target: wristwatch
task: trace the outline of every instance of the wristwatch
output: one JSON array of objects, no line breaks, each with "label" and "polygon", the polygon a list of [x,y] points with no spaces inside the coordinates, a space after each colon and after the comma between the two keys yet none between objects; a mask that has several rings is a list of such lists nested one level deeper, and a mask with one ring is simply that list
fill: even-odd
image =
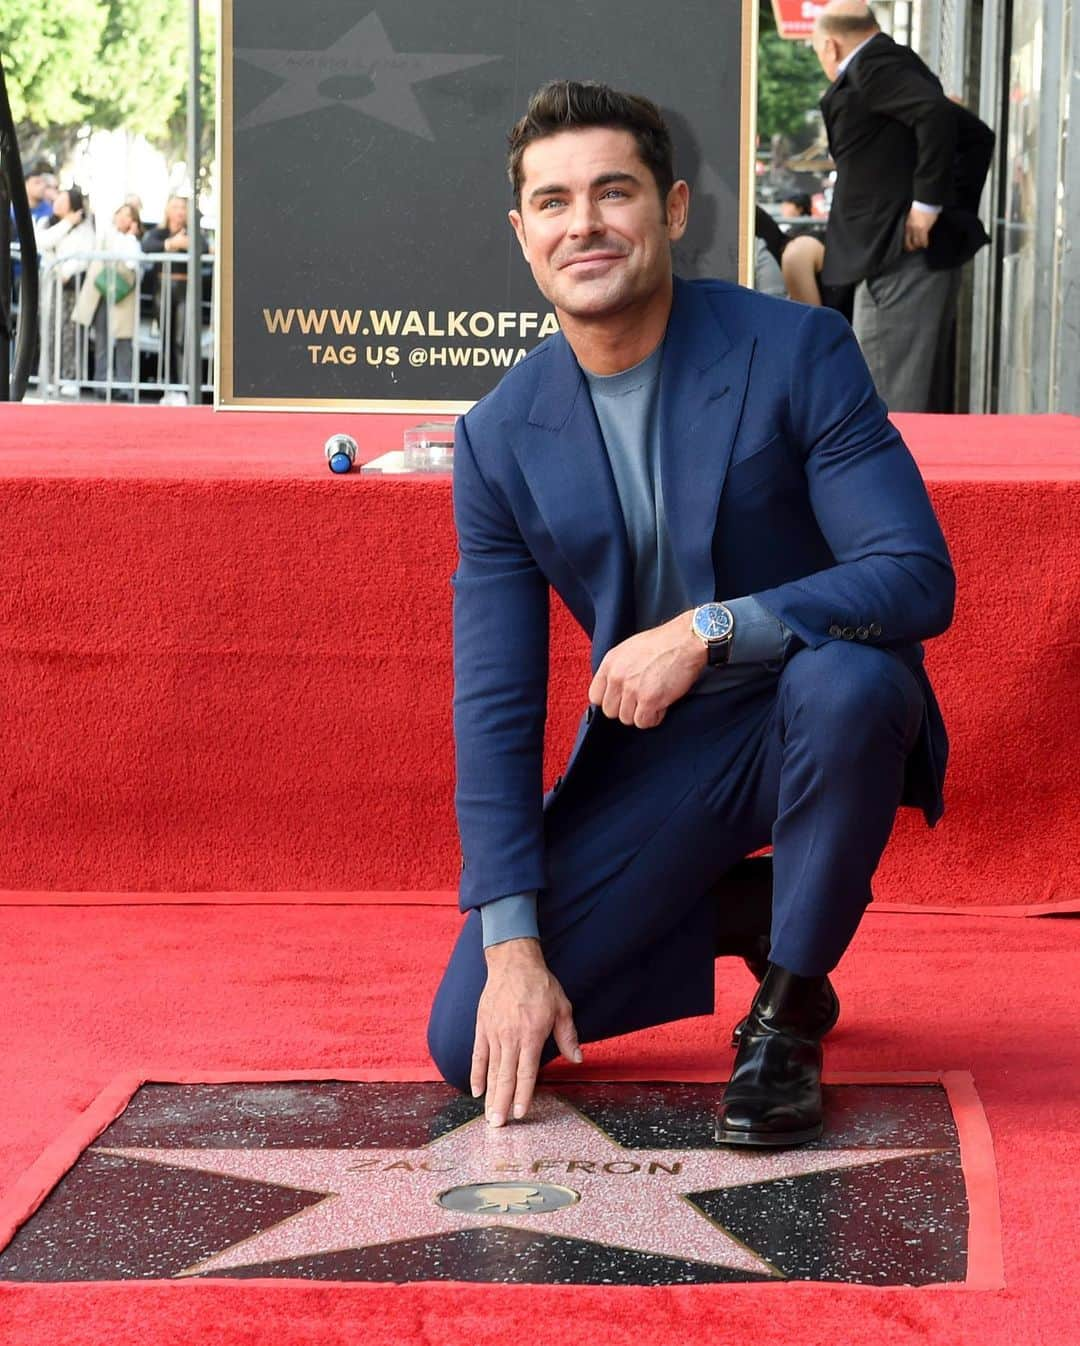
[{"label": "wristwatch", "polygon": [[729,662],[734,634],[734,615],[724,603],[710,602],[696,608],[693,615],[692,630],[706,646],[708,667],[725,666]]}]

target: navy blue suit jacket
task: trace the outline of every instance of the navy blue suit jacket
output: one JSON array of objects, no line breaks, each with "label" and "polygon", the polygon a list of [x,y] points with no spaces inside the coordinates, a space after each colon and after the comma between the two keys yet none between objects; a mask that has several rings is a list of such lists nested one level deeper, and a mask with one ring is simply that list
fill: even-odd
[{"label": "navy blue suit jacket", "polygon": [[[940,815],[947,739],[917,643],[946,629],[952,617],[955,576],[919,471],[886,414],[847,322],[835,312],[773,299],[722,281],[676,282],[660,377],[661,473],[667,520],[691,604],[752,594],[794,632],[794,649],[847,638],[891,648],[915,671],[925,690],[927,715],[910,761],[904,801],[921,806],[932,824]],[[636,631],[630,554],[620,503],[585,379],[565,338],[560,333],[541,344],[457,424],[453,501],[460,553],[453,581],[457,808],[463,855],[461,908],[468,909],[507,894],[545,888],[542,765],[548,674],[549,586],[557,591],[591,639],[594,671],[608,650]],[[584,715],[568,771],[593,719]]]}]

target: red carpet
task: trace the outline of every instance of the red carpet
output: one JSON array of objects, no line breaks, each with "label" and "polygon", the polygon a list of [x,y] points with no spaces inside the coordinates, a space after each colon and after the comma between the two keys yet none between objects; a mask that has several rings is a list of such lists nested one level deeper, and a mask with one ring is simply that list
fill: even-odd
[{"label": "red carpet", "polygon": [[[1080,973],[1080,924],[1073,921],[884,914],[870,915],[837,977],[845,1014],[826,1055],[829,1072],[970,1071],[986,1110],[998,1163],[1006,1288],[997,1291],[874,1289],[828,1285],[706,1286],[641,1290],[565,1287],[177,1284],[0,1285],[0,1341],[13,1346],[199,1346],[492,1343],[531,1333],[557,1343],[797,1343],[801,1346],[976,1342],[996,1346],[1071,1346],[1079,1337],[1075,1224],[1080,1146],[1075,1125],[1080,1051],[1071,1028]],[[0,1193],[9,1194],[17,1178],[119,1074],[385,1070],[393,1076],[429,1070],[423,1039],[425,1011],[458,918],[441,908],[195,906],[0,909],[5,985],[0,1044],[7,1070],[0,1102]],[[588,1070],[687,1076],[722,1069],[731,1058],[723,1039],[751,989],[747,973],[728,962],[718,965],[718,1015],[587,1048]]]},{"label": "red carpet", "polygon": [[[350,429],[369,458],[397,446],[408,417],[222,415],[195,410],[15,407],[0,410],[0,691],[5,717],[0,782],[6,820],[0,858],[0,1052],[0,1206],[29,1167],[117,1077],[336,1071],[423,1078],[425,1013],[459,918],[444,905],[457,870],[451,792],[448,576],[455,561],[446,481],[331,479],[320,446],[331,430]],[[961,584],[956,624],[929,657],[954,741],[948,817],[934,834],[902,818],[879,877],[878,897],[924,909],[872,911],[836,979],[845,1013],[826,1055],[829,1073],[970,1072],[986,1111],[998,1163],[1005,1289],[983,1291],[746,1284],[635,1290],[574,1287],[253,1283],[0,1285],[2,1346],[322,1346],[504,1342],[510,1334],[570,1344],[661,1344],[1073,1346],[1080,1338],[1076,1238],[1080,1047],[1072,1028],[1080,979],[1080,922],[1016,916],[1076,909],[1080,896],[1080,817],[1070,749],[1080,726],[1075,612],[1080,604],[1080,421],[1072,418],[898,418],[924,471],[953,551]],[[589,1073],[693,1078],[727,1068],[726,1034],[750,995],[748,974],[728,962],[719,966],[718,1015],[586,1049]],[[561,610],[555,616],[551,770],[568,743],[587,685],[585,645]]]},{"label": "red carpet", "polygon": [[[0,888],[63,891],[404,890],[451,887],[459,867],[451,803],[449,585],[454,556],[447,481],[331,478],[321,452],[330,430],[352,429],[368,458],[398,444],[408,417],[219,414],[204,410],[15,406],[0,415],[0,529],[14,544],[0,552],[0,678],[8,727],[0,768],[5,823]],[[1076,619],[1080,601],[1080,421],[1074,418],[903,418],[902,425],[926,475],[956,560],[960,589],[956,625],[929,653],[954,745],[946,821],[932,835],[911,815],[903,816],[879,877],[878,898],[939,906],[1040,904],[1080,899],[1080,813],[1069,745],[1080,729]],[[550,738],[552,775],[569,742],[588,685],[584,643],[562,611],[556,612]]]}]

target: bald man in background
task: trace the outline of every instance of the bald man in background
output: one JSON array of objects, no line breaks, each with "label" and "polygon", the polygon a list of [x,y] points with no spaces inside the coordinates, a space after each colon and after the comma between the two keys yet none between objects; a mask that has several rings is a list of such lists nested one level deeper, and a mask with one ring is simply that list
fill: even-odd
[{"label": "bald man in background", "polygon": [[883,34],[864,0],[831,0],[815,21],[813,48],[831,84],[820,105],[838,175],[827,230],[822,285],[856,285],[853,326],[878,389],[890,411],[917,412],[939,409],[931,405],[935,366],[954,326],[961,265],[989,240],[976,211],[993,152],[994,134],[977,117],[948,98],[939,80],[915,53]]}]

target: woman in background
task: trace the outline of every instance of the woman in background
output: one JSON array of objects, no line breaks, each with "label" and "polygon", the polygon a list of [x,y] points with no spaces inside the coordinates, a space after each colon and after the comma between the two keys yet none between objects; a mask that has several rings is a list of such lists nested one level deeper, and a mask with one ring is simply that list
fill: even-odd
[{"label": "woman in background", "polygon": [[[80,290],[74,312],[75,322],[94,330],[94,379],[99,397],[107,396],[107,385],[121,385],[112,395],[115,400],[130,401],[133,396],[133,341],[137,325],[138,274],[141,255],[142,224],[138,211],[133,205],[125,203],[116,210],[101,246],[102,250],[131,259],[131,263],[93,261]],[[109,369],[109,336],[112,340],[112,378]]]},{"label": "woman in background", "polygon": [[79,279],[90,263],[77,254],[94,251],[96,242],[88,201],[80,189],[74,185],[57,193],[50,218],[38,229],[36,236],[43,263],[57,263],[47,273],[42,289],[42,319],[43,341],[50,342],[52,377],[61,380],[61,394],[77,396],[79,371],[77,367],[76,332],[72,321]]},{"label": "woman in background", "polygon": [[[174,195],[167,200],[164,221],[146,234],[142,242],[142,250],[147,254],[176,253],[184,254],[184,260],[170,263],[167,279],[158,273],[164,271],[161,263],[155,264],[156,308],[164,347],[168,353],[168,361],[164,376],[170,385],[179,385],[184,379],[184,344],[186,333],[186,306],[188,295],[188,203],[185,197]],[[187,403],[187,394],[173,386],[163,395],[162,404]]]}]

